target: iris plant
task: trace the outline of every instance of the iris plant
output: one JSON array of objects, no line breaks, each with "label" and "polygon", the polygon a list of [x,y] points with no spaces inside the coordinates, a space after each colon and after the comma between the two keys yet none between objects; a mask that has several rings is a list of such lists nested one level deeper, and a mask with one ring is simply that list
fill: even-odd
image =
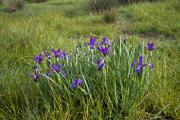
[{"label": "iris plant", "polygon": [[[60,49],[54,50],[56,49],[52,49],[51,53],[47,51],[46,51],[42,54],[37,55],[34,57],[34,61],[37,63],[41,63],[45,58],[51,59],[52,60],[47,60],[47,63],[48,69],[44,70],[46,71],[46,76],[50,76],[51,72],[52,73],[62,74],[62,76],[66,76],[66,73],[62,70],[63,68],[62,62],[64,64],[69,64],[61,61],[63,60],[60,59],[65,59],[66,57],[69,61],[73,61],[72,56],[67,55],[65,51],[61,52]],[[96,38],[91,37],[88,43],[85,43],[85,46],[89,45],[90,49],[94,49],[94,50],[103,54],[104,56],[99,55],[94,55],[95,59],[97,56],[98,58],[96,62],[97,68],[98,70],[102,70],[105,66],[105,64],[104,57],[106,57],[105,55],[107,55],[111,49],[111,43],[109,39],[107,38],[103,38],[101,42],[96,42]],[[139,77],[140,73],[141,74],[143,68],[148,66],[152,69],[154,68],[154,64],[144,64],[143,61],[143,56],[140,56],[138,62],[132,62],[131,67],[135,67],[135,71]],[[35,72],[31,73],[31,78],[35,81],[36,81],[43,76],[42,75],[38,70],[37,65],[35,68],[34,66],[34,71]],[[84,80],[79,79],[75,79],[71,85],[71,89],[74,89],[79,86],[82,85],[83,81]],[[156,48],[152,42],[149,42],[146,48],[147,50],[151,51],[155,49],[157,49]],[[76,49],[76,54],[78,53],[81,55],[86,54],[84,55],[88,55],[88,53],[84,52],[85,51],[79,52],[80,47],[81,48],[80,44]],[[59,58],[57,62],[56,58],[54,61],[52,57]],[[95,51],[94,53],[96,53]]]}]

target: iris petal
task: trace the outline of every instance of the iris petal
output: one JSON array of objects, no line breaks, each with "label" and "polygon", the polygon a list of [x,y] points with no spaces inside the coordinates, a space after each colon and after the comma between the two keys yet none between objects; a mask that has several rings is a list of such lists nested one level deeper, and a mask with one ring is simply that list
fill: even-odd
[{"label": "iris petal", "polygon": [[84,82],[80,79],[76,79],[76,81],[75,79],[71,85],[71,89],[75,89],[75,88],[83,83]]}]

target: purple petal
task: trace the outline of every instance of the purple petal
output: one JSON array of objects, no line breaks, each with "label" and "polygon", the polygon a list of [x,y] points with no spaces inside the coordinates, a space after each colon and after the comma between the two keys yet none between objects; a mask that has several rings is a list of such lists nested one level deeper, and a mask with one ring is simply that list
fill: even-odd
[{"label": "purple petal", "polygon": [[51,72],[49,71],[47,71],[46,74],[46,76],[50,76]]},{"label": "purple petal", "polygon": [[38,71],[38,67],[36,65],[34,68],[34,73],[37,73]]},{"label": "purple petal", "polygon": [[101,58],[97,60],[98,70],[102,70],[105,65],[104,60]]},{"label": "purple petal", "polygon": [[52,49],[52,53],[54,57],[60,57],[61,55],[60,49],[56,50]]},{"label": "purple petal", "polygon": [[143,66],[138,65],[136,68],[136,72],[139,76],[141,72],[141,67]]},{"label": "purple petal", "polygon": [[143,64],[142,67],[146,67],[147,65],[148,64]]},{"label": "purple petal", "polygon": [[109,44],[109,39],[107,38],[103,38],[102,40],[102,44],[105,44],[103,45]]},{"label": "purple petal", "polygon": [[154,64],[151,64],[149,65],[151,69],[154,69]]},{"label": "purple petal", "polygon": [[139,65],[142,65],[143,63],[143,57],[141,55],[139,58]]},{"label": "purple petal", "polygon": [[132,67],[134,67],[134,63],[135,65],[134,61],[132,61],[131,66]]},{"label": "purple petal", "polygon": [[80,79],[75,79],[77,80],[74,80],[71,86],[71,89],[73,89],[82,84],[84,82]]},{"label": "purple petal", "polygon": [[37,63],[41,63],[42,62],[44,58],[42,54],[38,54],[40,55],[36,55],[34,58],[34,61]]},{"label": "purple petal", "polygon": [[44,56],[48,58],[49,60],[51,58],[51,54],[47,51],[44,51]]},{"label": "purple petal", "polygon": [[63,66],[59,63],[58,65],[53,65],[55,64],[50,65],[50,66],[54,71],[58,73],[58,71],[59,73],[62,67]]},{"label": "purple petal", "polygon": [[151,42],[148,42],[148,44],[146,48],[147,49],[150,51],[155,50],[153,49],[157,49],[153,46],[155,45]]},{"label": "purple petal", "polygon": [[90,48],[93,49],[94,49],[94,47],[96,40],[96,39],[92,37],[91,36],[90,41],[89,45],[90,43]]},{"label": "purple petal", "polygon": [[61,58],[63,59],[66,58],[66,52],[64,50],[61,54]]}]

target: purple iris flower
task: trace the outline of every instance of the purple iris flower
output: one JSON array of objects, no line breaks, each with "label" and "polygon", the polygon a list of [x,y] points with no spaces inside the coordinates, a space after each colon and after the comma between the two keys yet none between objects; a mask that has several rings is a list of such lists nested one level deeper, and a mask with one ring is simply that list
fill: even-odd
[{"label": "purple iris flower", "polygon": [[47,51],[44,51],[44,56],[48,58],[49,60],[51,58],[51,54]]},{"label": "purple iris flower", "polygon": [[147,47],[145,47],[147,50],[152,51],[156,49],[157,48],[153,46],[155,45],[151,42],[148,42],[148,43]]},{"label": "purple iris flower", "polygon": [[109,51],[110,47],[105,47],[107,46],[100,47],[99,45],[98,50],[100,51],[104,54],[102,55],[107,55],[108,51]]},{"label": "purple iris flower", "polygon": [[76,81],[75,79],[71,85],[71,89],[74,89],[78,86],[82,85],[83,81],[80,79],[76,79]]},{"label": "purple iris flower", "polygon": [[110,42],[108,38],[103,38],[102,40],[102,44],[105,45],[110,44]]},{"label": "purple iris flower", "polygon": [[143,61],[143,56],[141,56],[139,57],[139,61],[138,65],[141,65],[142,67]]},{"label": "purple iris flower", "polygon": [[50,76],[51,72],[49,71],[47,71],[46,74],[46,76]]},{"label": "purple iris flower", "polygon": [[64,59],[66,58],[66,52],[64,51],[62,52],[61,53],[61,58]]},{"label": "purple iris flower", "polygon": [[62,65],[61,64],[55,65],[54,64],[50,65],[50,66],[54,72],[58,72],[57,73],[61,71]]},{"label": "purple iris flower", "polygon": [[153,64],[149,64],[149,67],[152,69],[154,69],[155,65]]},{"label": "purple iris flower", "polygon": [[61,55],[60,49],[56,50],[52,49],[52,53],[54,57],[60,57]]},{"label": "purple iris flower", "polygon": [[101,43],[99,42],[96,43],[97,47],[97,50],[101,51]]},{"label": "purple iris flower", "polygon": [[136,63],[137,65],[135,68],[135,70],[138,75],[138,77],[141,73],[143,68],[147,66],[148,66],[152,69],[154,69],[154,64],[143,64],[143,57],[141,56],[140,55],[138,63],[134,62],[134,60],[131,64],[131,67],[134,67]]},{"label": "purple iris flower", "polygon": [[42,77],[42,74],[38,72],[38,67],[36,65],[34,68],[34,72],[30,74],[30,77],[35,81],[36,81]]},{"label": "purple iris flower", "polygon": [[89,44],[91,49],[94,49],[95,44],[96,40],[95,38],[91,37],[90,40]]},{"label": "purple iris flower", "polygon": [[136,72],[138,75],[139,76],[141,72],[142,66],[138,65],[136,68]]},{"label": "purple iris flower", "polygon": [[98,70],[102,70],[105,65],[104,60],[101,58],[100,57],[97,61]]},{"label": "purple iris flower", "polygon": [[138,77],[141,73],[142,68],[147,66],[147,64],[143,64],[143,57],[141,55],[139,58],[139,62],[136,68],[136,72],[138,75]]},{"label": "purple iris flower", "polygon": [[42,54],[38,54],[40,55],[36,55],[34,58],[34,60],[37,64],[38,63],[42,62],[44,58]]}]

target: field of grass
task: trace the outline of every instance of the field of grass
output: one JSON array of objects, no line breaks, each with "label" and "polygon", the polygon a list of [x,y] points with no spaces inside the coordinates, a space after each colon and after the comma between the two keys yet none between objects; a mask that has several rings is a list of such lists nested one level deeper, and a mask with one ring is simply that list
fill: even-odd
[{"label": "field of grass", "polygon": [[[163,0],[159,2],[145,2],[122,6],[116,6],[114,9],[116,13],[116,20],[111,23],[106,23],[104,19],[104,13],[98,13],[90,12],[88,8],[88,2],[84,0],[51,0],[41,3],[29,3],[25,4],[24,8],[13,13],[9,13],[5,11],[6,5],[0,5],[0,86],[0,119],[5,120],[65,120],[98,119],[107,120],[111,119],[118,120],[124,119],[133,120],[140,119],[147,120],[151,119],[176,120],[180,119],[180,48],[180,4],[179,0]],[[65,50],[70,55],[72,55],[72,62],[62,61],[67,75],[65,78],[61,76],[51,76],[55,84],[51,80],[44,77],[35,82],[28,75],[32,72],[35,64],[33,60],[34,56],[46,50],[51,51],[51,48]],[[104,69],[98,72],[94,58],[99,58],[100,54],[94,51],[88,52],[88,48],[84,47],[84,42],[88,42],[91,37],[95,37],[99,41],[105,37],[109,38],[112,42],[111,49],[111,55],[103,56],[105,63]],[[143,74],[139,77],[131,65],[132,61],[137,61],[140,55],[143,55],[145,63],[154,63],[155,67],[152,71],[148,68],[143,68]],[[74,79],[83,79],[83,84],[75,89],[69,89]],[[144,48],[150,40],[159,48],[152,51],[148,51]],[[48,66],[45,60],[40,66],[42,71]],[[79,54],[74,54],[77,45],[81,46]],[[123,43],[125,38],[127,38],[127,44]]]}]

